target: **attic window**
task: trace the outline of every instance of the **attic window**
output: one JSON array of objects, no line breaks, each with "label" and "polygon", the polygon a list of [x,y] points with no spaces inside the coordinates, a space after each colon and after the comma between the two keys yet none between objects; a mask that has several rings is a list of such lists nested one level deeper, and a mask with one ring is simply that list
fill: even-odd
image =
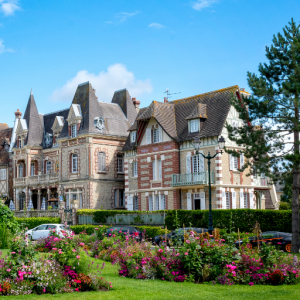
[{"label": "attic window", "polygon": [[199,119],[192,119],[194,120],[190,120],[190,133],[200,132],[199,131]]},{"label": "attic window", "polygon": [[136,131],[131,131],[131,143],[137,142],[136,141]]},{"label": "attic window", "polygon": [[101,117],[96,118],[94,119],[94,123],[95,127],[99,129],[99,130],[103,130],[104,128],[104,119]]},{"label": "attic window", "polygon": [[45,138],[45,142],[46,146],[50,146],[50,145],[52,141],[52,135],[48,133],[46,133]]}]

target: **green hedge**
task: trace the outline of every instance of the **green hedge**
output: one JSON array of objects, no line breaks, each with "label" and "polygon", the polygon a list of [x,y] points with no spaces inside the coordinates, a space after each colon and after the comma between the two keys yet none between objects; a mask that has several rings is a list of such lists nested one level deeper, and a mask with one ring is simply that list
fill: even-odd
[{"label": "green hedge", "polygon": [[[232,214],[232,223],[231,225],[233,230],[237,231],[238,227],[240,231],[249,232],[254,226],[256,219],[259,223],[262,231],[267,231],[272,230],[286,232],[292,232],[292,214],[291,210],[264,210],[242,209],[225,210],[212,210],[214,228],[226,229],[230,229],[231,217]],[[204,228],[208,228],[208,218],[209,210],[177,210],[177,216],[180,226],[189,226],[190,224],[194,227]],[[174,226],[176,215],[176,210],[172,211],[168,211],[168,214],[165,219],[165,225],[170,229],[174,228]]]},{"label": "green hedge", "polygon": [[35,228],[37,226],[43,224],[52,223],[56,224],[60,224],[61,220],[60,218],[56,217],[33,217],[31,218],[16,218],[17,222],[24,228],[26,227],[29,229]]},{"label": "green hedge", "polygon": [[[151,238],[157,235],[164,235],[166,230],[159,227],[145,226],[135,226],[135,227],[140,229],[142,232],[146,231],[146,234],[147,238]],[[72,230],[76,233],[74,234],[78,234],[86,230],[86,233],[89,235],[93,234],[95,228],[99,228],[99,225],[73,225],[75,226],[70,226],[71,230]],[[102,225],[104,226],[102,227],[108,228],[111,226]],[[168,230],[167,232],[169,233],[170,231]]]}]

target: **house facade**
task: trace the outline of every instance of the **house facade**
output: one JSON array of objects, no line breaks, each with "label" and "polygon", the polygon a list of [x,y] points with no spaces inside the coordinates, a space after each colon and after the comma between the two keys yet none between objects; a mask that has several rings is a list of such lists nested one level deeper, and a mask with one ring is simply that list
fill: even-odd
[{"label": "house facade", "polygon": [[38,111],[33,94],[30,95],[23,119],[21,112],[17,111],[15,115],[15,125],[13,131],[11,148],[13,169],[13,192],[14,202],[17,210],[23,210],[31,198],[34,208],[40,211],[43,198],[54,206],[58,204],[57,199],[64,198],[67,207],[71,207],[75,199],[79,204],[79,208],[102,209],[125,209],[124,155],[122,150],[128,135],[128,130],[133,124],[136,118],[138,105],[134,98],[132,99],[126,89],[115,92],[110,103],[99,101],[91,84],[87,82],[78,86],[71,104],[68,109],[42,115]]},{"label": "house facade", "polygon": [[[228,133],[225,127],[226,121],[233,126],[241,126],[243,121],[239,119],[238,113],[230,103],[231,96],[241,98],[241,94],[248,95],[236,85],[228,88],[169,102],[165,99],[164,103],[153,101],[149,107],[140,109],[134,124],[129,129],[130,133],[123,148],[125,156],[125,205],[128,210],[147,210],[151,211],[165,209],[208,209],[208,169],[207,160],[200,154],[196,154],[193,143],[194,137],[201,137],[201,146],[199,151],[205,155],[213,155],[219,151],[218,140],[221,135],[226,139],[226,149],[242,150],[242,148],[228,139]],[[262,176],[246,176],[249,170],[240,173],[239,169],[244,165],[244,158],[242,154],[238,158],[225,152],[218,154],[211,162],[212,202],[212,209],[233,209],[240,208],[263,209],[278,209],[278,202],[275,187],[268,184],[268,180]]]}]

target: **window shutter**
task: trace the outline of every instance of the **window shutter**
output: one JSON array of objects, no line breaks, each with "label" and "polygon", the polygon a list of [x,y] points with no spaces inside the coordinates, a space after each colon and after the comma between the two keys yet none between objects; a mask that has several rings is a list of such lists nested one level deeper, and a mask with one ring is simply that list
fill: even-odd
[{"label": "window shutter", "polygon": [[162,180],[162,161],[160,160],[158,160],[159,175],[159,176],[158,180]]},{"label": "window shutter", "polygon": [[240,156],[240,168],[243,168],[244,164],[244,153],[241,153]]},{"label": "window shutter", "polygon": [[191,154],[192,153],[188,152],[186,158],[186,173],[191,173]]},{"label": "window shutter", "polygon": [[147,128],[146,131],[146,144],[151,144],[151,128]]},{"label": "window shutter", "polygon": [[232,193],[232,209],[236,209],[236,193],[234,190]]},{"label": "window shutter", "polygon": [[162,129],[160,125],[158,128],[159,136],[159,137],[158,141],[161,142],[162,142]]},{"label": "window shutter", "polygon": [[200,153],[199,156],[199,172],[204,172],[205,171],[204,162],[204,158]]},{"label": "window shutter", "polygon": [[127,198],[127,210],[129,211],[133,211],[133,198],[134,197],[130,196],[128,197]]},{"label": "window shutter", "polygon": [[205,210],[205,192],[200,192],[200,198],[201,210]]},{"label": "window shutter", "polygon": [[252,209],[256,208],[254,206],[254,197],[253,192],[250,192],[249,195],[250,208]]},{"label": "window shutter", "polygon": [[230,154],[230,170],[233,170],[234,168],[234,158],[232,154]]},{"label": "window shutter", "polygon": [[153,176],[153,180],[156,180],[156,160],[153,160],[152,163]]},{"label": "window shutter", "polygon": [[187,193],[187,210],[192,210],[192,204],[191,193]]},{"label": "window shutter", "polygon": [[226,209],[226,195],[224,187],[222,190],[222,208],[225,209]]},{"label": "window shutter", "polygon": [[240,191],[240,208],[244,208],[244,196],[242,188]]}]

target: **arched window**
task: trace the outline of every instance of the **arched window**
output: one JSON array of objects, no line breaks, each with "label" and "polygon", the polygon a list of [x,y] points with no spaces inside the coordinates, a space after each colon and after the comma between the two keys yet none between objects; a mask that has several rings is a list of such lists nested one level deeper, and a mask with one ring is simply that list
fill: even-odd
[{"label": "arched window", "polygon": [[105,152],[99,152],[98,155],[98,172],[106,172],[106,157]]}]

